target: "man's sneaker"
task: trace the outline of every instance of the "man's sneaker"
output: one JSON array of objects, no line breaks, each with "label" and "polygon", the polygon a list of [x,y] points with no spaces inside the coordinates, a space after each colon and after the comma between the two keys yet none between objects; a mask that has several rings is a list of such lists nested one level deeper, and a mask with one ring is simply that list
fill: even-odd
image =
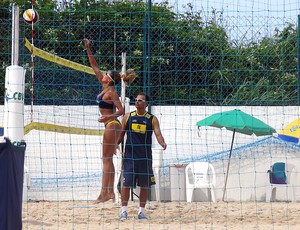
[{"label": "man's sneaker", "polygon": [[120,218],[118,219],[122,220],[126,220],[128,217],[128,215],[126,211],[124,211],[120,214]]},{"label": "man's sneaker", "polygon": [[140,212],[138,215],[138,219],[148,219],[148,216],[147,218],[143,212]]}]

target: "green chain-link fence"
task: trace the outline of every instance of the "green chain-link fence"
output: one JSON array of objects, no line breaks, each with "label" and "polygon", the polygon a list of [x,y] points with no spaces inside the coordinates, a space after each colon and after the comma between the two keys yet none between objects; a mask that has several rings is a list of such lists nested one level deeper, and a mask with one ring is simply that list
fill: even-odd
[{"label": "green chain-link fence", "polygon": [[[132,97],[139,91],[146,91],[151,97],[154,104],[169,105],[298,105],[297,92],[297,18],[293,18],[288,21],[282,18],[239,16],[226,18],[221,11],[212,10],[208,15],[205,11],[194,11],[191,4],[180,11],[176,11],[165,2],[152,4],[141,1],[98,1],[87,1],[71,4],[72,0],[63,8],[52,3],[35,3],[35,9],[39,12],[40,20],[34,27],[34,34],[30,25],[24,23],[21,15],[24,10],[31,7],[30,1],[20,1],[20,58],[19,65],[26,67],[26,104],[30,103],[32,82],[31,75],[31,53],[25,48],[23,38],[33,41],[34,46],[63,58],[89,66],[83,42],[84,37],[92,40],[92,50],[102,70],[116,69],[121,71],[121,52],[127,52],[127,68],[134,68],[140,77],[126,89],[126,96]],[[100,85],[94,76],[35,57],[34,62],[34,104],[59,105],[63,104],[82,105],[94,103]],[[11,4],[3,3],[0,7],[0,27],[1,91],[4,92],[5,67],[10,66],[11,52]]]}]

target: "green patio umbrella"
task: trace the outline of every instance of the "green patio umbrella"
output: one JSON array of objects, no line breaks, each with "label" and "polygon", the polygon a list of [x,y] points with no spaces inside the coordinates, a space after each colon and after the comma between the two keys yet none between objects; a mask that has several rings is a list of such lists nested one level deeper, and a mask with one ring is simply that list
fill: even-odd
[{"label": "green patio umbrella", "polygon": [[249,114],[243,112],[240,110],[236,109],[234,110],[217,113],[197,122],[196,124],[198,127],[203,126],[210,126],[218,128],[225,128],[229,130],[233,131],[233,133],[230,151],[224,188],[222,201],[224,201],[225,191],[226,193],[226,188],[231,157],[235,134],[236,132],[248,135],[256,134],[254,135],[258,136],[271,135],[277,131],[270,126]]}]

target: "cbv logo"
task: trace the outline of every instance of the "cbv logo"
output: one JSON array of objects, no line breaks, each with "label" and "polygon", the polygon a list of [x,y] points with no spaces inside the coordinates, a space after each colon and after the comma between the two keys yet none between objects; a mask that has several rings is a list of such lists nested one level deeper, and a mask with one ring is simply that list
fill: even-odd
[{"label": "cbv logo", "polygon": [[22,101],[24,98],[22,93],[20,92],[15,92],[11,94],[7,92],[6,93],[5,98],[7,102],[11,100],[20,101]]},{"label": "cbv logo", "polygon": [[23,94],[19,92],[15,92],[13,95],[13,99],[16,100],[23,100]]}]

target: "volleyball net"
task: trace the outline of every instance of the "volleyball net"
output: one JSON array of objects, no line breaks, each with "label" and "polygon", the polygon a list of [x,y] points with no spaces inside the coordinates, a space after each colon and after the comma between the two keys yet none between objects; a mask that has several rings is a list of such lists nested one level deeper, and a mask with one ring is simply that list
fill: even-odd
[{"label": "volleyball net", "polygon": [[[90,204],[97,196],[101,188],[102,170],[102,142],[104,125],[97,121],[99,114],[96,97],[102,89],[89,64],[83,40],[88,37],[91,41],[91,49],[102,71],[113,69],[122,72],[122,53],[126,52],[126,66],[135,70],[139,77],[126,88],[126,102],[129,110],[136,109],[131,102],[139,92],[146,92],[150,97],[149,111],[158,117],[168,147],[161,158],[156,154],[161,154],[158,144],[153,139],[153,152],[155,156],[155,170],[157,185],[151,189],[148,206],[153,218],[168,225],[174,220],[180,228],[184,228],[186,223],[195,228],[201,219],[201,214],[196,211],[201,209],[202,201],[206,208],[205,217],[210,228],[221,229],[218,221],[229,229],[233,223],[230,216],[220,216],[210,208],[221,206],[226,213],[231,212],[230,202],[239,204],[241,210],[250,208],[248,202],[253,202],[255,224],[251,221],[251,227],[262,224],[268,228],[277,227],[282,223],[290,230],[299,223],[290,212],[299,213],[290,202],[299,200],[299,145],[279,140],[276,135],[260,137],[237,134],[233,144],[232,158],[225,199],[227,206],[221,203],[232,135],[232,131],[211,127],[197,127],[196,123],[212,114],[238,108],[274,127],[278,133],[299,116],[298,48],[298,2],[289,1],[284,4],[262,4],[251,1],[239,4],[221,1],[212,3],[195,0],[187,2],[115,1],[86,1],[82,2],[64,1],[54,1],[51,9],[46,5],[36,3],[34,7],[39,13],[40,21],[32,26],[24,23],[20,16],[20,54],[19,65],[25,69],[24,126],[24,138],[27,144],[25,160],[27,178],[23,198],[24,227],[29,229],[54,227],[65,229],[66,218],[75,229],[77,220],[81,215],[86,219],[77,226],[93,229],[100,217],[102,228],[109,228],[108,220],[117,223],[120,203],[95,206]],[[213,203],[209,191],[198,189],[193,198],[195,205],[186,203],[186,181],[185,168],[187,164],[198,161],[211,163],[215,167],[216,180],[215,191],[217,204]],[[279,202],[287,214],[278,214],[283,222],[278,222],[272,208],[278,204],[269,203],[261,207],[259,203],[265,203],[269,186],[268,170],[275,162],[285,162],[291,185],[277,189],[272,199]],[[11,48],[11,5],[0,4],[0,58],[3,67],[10,66]],[[240,218],[236,226],[248,226],[247,211],[242,211],[235,218]],[[181,212],[176,216],[168,216],[168,202],[175,203]],[[263,222],[260,218],[260,209],[273,214],[272,221]],[[117,183],[122,156],[119,153],[114,156]],[[24,1],[19,1],[20,12],[32,7]],[[115,85],[116,90],[121,94],[123,86]],[[138,204],[138,198],[133,196],[133,206]],[[155,213],[156,208],[163,211],[161,216]],[[154,223],[146,222],[149,227],[158,227]],[[77,214],[78,209],[85,209],[84,214]],[[185,206],[190,208],[184,212],[179,207]],[[115,229],[122,229],[122,225],[114,224]],[[65,214],[65,210],[72,210],[72,214]],[[31,221],[39,219],[35,227]],[[5,67],[0,72],[5,77]],[[4,90],[4,80],[0,87]],[[191,216],[183,215],[190,211]],[[4,94],[0,99],[4,103]],[[50,214],[47,210],[55,210]]]}]

